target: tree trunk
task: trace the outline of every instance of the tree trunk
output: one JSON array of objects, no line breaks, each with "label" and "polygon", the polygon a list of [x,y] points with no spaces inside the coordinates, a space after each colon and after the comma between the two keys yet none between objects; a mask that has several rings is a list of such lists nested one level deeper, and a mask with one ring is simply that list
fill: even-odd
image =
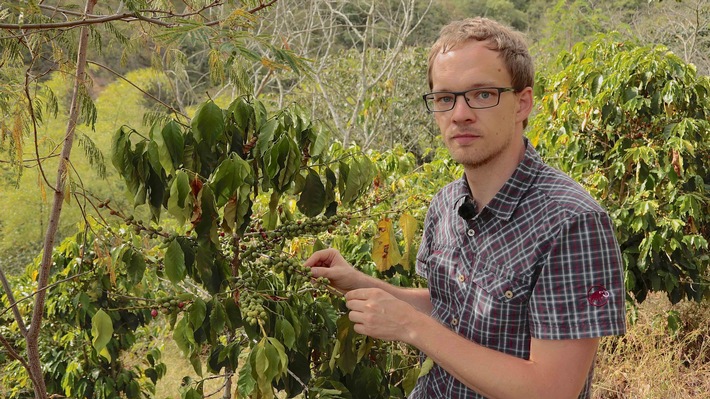
[{"label": "tree trunk", "polygon": [[[75,78],[68,121],[59,163],[57,170],[57,177],[54,191],[52,207],[43,245],[43,253],[39,270],[37,285],[37,293],[35,297],[31,322],[26,339],[27,349],[27,357],[30,376],[34,384],[35,399],[47,399],[47,392],[41,365],[41,360],[39,350],[39,334],[41,327],[46,296],[46,288],[48,284],[52,263],[52,254],[60,217],[65,196],[68,191],[67,178],[69,171],[68,165],[75,135],[75,131],[80,109],[79,94],[80,88],[84,83],[89,33],[89,27],[85,26],[81,28],[78,49]],[[91,14],[97,0],[88,0],[85,7],[85,14]]]}]

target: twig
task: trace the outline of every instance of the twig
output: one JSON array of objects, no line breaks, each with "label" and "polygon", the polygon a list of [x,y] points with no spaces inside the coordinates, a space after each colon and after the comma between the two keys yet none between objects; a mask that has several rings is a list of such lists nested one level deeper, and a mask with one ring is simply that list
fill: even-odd
[{"label": "twig", "polygon": [[[12,290],[1,266],[0,269],[0,280],[5,291],[9,302],[12,303],[8,309],[12,309],[14,316],[23,337],[26,337],[27,330],[21,315],[16,305],[18,302],[14,298]],[[5,313],[4,311],[0,316]]]},{"label": "twig", "polygon": [[18,361],[27,369],[29,366],[23,358],[17,352],[10,344],[5,338],[0,335],[0,341],[6,349],[11,357],[16,360]]}]

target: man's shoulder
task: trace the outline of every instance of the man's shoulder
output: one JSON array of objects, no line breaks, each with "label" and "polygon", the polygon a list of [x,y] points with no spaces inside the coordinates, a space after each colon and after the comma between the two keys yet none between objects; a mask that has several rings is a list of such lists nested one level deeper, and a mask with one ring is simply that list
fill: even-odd
[{"label": "man's shoulder", "polygon": [[432,203],[436,202],[453,203],[459,199],[467,194],[467,188],[465,182],[461,179],[457,179],[450,182],[444,186],[440,188],[432,198]]},{"label": "man's shoulder", "polygon": [[544,164],[540,169],[533,184],[534,192],[538,193],[551,206],[563,211],[575,214],[594,212],[606,212],[601,206],[582,185],[563,172],[551,166]]}]

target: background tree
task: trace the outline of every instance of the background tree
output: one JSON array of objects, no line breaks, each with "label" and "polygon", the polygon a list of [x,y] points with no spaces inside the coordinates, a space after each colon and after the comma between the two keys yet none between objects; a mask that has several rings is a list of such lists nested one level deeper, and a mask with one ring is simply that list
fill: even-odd
[{"label": "background tree", "polygon": [[662,43],[687,63],[693,63],[697,67],[699,75],[708,75],[710,71],[710,18],[710,1],[704,0],[685,0],[681,1],[654,2],[650,7],[639,10],[634,17],[631,24],[631,34],[646,44]]},{"label": "background tree", "polygon": [[[364,148],[387,148],[392,128],[407,132],[406,126],[388,126],[388,121],[402,105],[403,92],[410,98],[411,90],[422,93],[425,88],[425,79],[420,74],[423,61],[407,47],[409,39],[426,17],[432,2],[400,1],[318,1],[285,1],[279,4],[271,18],[262,20],[261,30],[299,50],[302,56],[312,60],[312,74],[296,79],[288,77],[273,80],[268,72],[257,74],[263,77],[256,87],[263,87],[265,94],[278,100],[279,105],[293,101],[303,104],[308,104],[314,118],[332,125],[333,136],[345,145],[355,143]],[[412,83],[397,78],[401,73],[420,77]],[[409,149],[417,140],[414,134],[405,140]],[[417,107],[417,113],[412,116],[422,115],[421,107]],[[398,84],[402,86],[396,94]]]}]

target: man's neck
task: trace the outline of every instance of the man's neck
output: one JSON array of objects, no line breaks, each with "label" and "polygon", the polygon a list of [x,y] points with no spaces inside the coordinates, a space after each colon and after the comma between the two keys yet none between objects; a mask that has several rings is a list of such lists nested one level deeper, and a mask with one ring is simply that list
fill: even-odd
[{"label": "man's neck", "polygon": [[465,175],[473,198],[476,204],[478,213],[491,201],[513,174],[520,162],[523,160],[526,149],[525,143],[523,140],[520,145],[512,146],[510,154],[502,154],[489,162],[483,165],[476,167],[464,165]]}]

